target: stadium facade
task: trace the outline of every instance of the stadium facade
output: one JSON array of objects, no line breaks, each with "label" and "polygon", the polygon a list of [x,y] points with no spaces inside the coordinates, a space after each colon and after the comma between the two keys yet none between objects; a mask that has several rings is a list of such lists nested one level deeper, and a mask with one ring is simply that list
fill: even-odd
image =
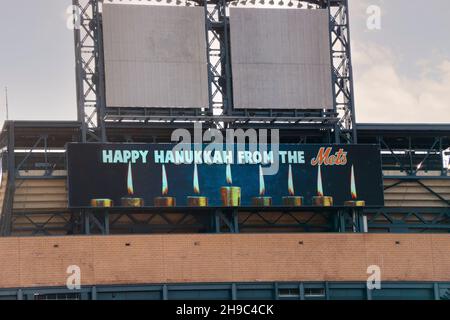
[{"label": "stadium facade", "polygon": [[[143,10],[135,5],[88,0],[74,0],[75,33],[78,121],[6,121],[0,135],[2,158],[0,264],[0,299],[157,299],[279,299],[298,300],[355,299],[450,299],[450,179],[445,162],[450,144],[450,125],[402,124],[363,124],[355,122],[348,8],[347,0],[288,1],[285,9],[271,15],[275,9],[241,8],[244,4],[224,1],[180,1],[163,9],[150,5]],[[223,132],[227,129],[278,129],[281,144],[334,146],[338,144],[354,146],[374,145],[380,150],[383,204],[362,206],[284,205],[134,206],[128,198],[119,206],[105,205],[105,199],[95,199],[101,206],[74,206],[69,200],[75,188],[67,176],[79,175],[89,184],[92,178],[82,166],[68,171],[68,143],[129,146],[133,144],[170,143],[173,130],[182,128],[193,134],[195,123],[202,123],[203,132],[213,129]],[[294,40],[288,37],[279,41],[295,42],[302,54],[271,50],[265,41],[278,35],[271,28],[256,36],[261,17],[269,18],[267,25],[283,30],[285,21],[293,28],[304,27]],[[372,289],[366,285],[374,265],[381,270],[381,288]],[[67,283],[74,266],[80,270],[81,288],[69,289]],[[154,30],[150,38],[130,37],[130,29]],[[245,26],[255,35],[251,44],[234,26]],[[144,14],[166,17],[150,23]],[[136,76],[143,87],[127,86]],[[182,183],[169,177],[169,187]],[[298,91],[286,90],[295,81]],[[191,32],[181,31],[183,20]],[[294,71],[286,69],[286,65],[299,65]],[[256,49],[269,48],[261,54]]]}]

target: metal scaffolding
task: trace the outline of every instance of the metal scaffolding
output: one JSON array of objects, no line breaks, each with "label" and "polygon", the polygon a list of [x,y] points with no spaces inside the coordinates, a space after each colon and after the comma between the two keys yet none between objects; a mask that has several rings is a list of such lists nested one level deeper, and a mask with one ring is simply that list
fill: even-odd
[{"label": "metal scaffolding", "polygon": [[205,8],[205,25],[207,49],[209,107],[205,109],[145,108],[125,108],[107,107],[105,102],[104,63],[103,57],[101,0],[73,0],[74,10],[74,24],[77,83],[78,119],[81,123],[83,141],[107,141],[105,127],[107,122],[121,122],[125,120],[147,125],[154,123],[173,124],[174,121],[187,123],[200,122],[212,127],[235,127],[252,125],[267,128],[280,128],[288,126],[295,128],[306,126],[324,129],[334,133],[334,142],[357,143],[354,110],[353,85],[349,32],[348,0],[320,0],[300,1],[316,5],[310,9],[319,8],[328,9],[330,17],[330,38],[334,103],[334,110],[279,110],[275,109],[261,110],[237,110],[233,108],[233,103],[228,11],[231,0],[214,0],[193,1],[194,4]]}]

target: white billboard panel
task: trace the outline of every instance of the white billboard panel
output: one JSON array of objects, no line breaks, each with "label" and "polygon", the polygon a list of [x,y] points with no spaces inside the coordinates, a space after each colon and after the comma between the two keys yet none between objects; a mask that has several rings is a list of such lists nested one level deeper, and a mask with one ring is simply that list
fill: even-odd
[{"label": "white billboard panel", "polygon": [[203,108],[208,106],[207,64],[206,55],[204,11],[201,7],[185,7],[142,5],[112,4],[105,3],[103,7],[103,34],[105,65],[106,103],[108,107],[146,107]]},{"label": "white billboard panel", "polygon": [[243,109],[333,109],[328,14],[326,10],[267,9],[230,8],[231,46],[234,108]]}]

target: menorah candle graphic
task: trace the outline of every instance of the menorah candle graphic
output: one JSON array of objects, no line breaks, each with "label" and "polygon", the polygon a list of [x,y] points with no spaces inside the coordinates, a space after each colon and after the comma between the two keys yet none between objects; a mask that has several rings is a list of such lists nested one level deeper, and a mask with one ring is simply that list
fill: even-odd
[{"label": "menorah candle graphic", "polygon": [[357,207],[361,207],[365,206],[365,201],[363,200],[357,200],[357,195],[355,179],[354,168],[352,164],[351,171],[351,184],[350,188],[352,200],[348,201],[347,201],[343,204],[346,206]]},{"label": "menorah candle graphic", "polygon": [[333,204],[333,198],[330,196],[324,196],[323,188],[322,184],[321,167],[319,164],[318,168],[317,189],[317,196],[312,197],[312,202],[314,206],[321,206],[325,207],[332,206]]},{"label": "menorah candle graphic", "polygon": [[292,167],[293,166],[289,165],[288,176],[288,190],[289,196],[286,196],[282,198],[283,205],[286,206],[294,207],[298,206],[302,206],[303,202],[303,197],[299,196],[295,196],[294,184],[293,181]]},{"label": "menorah candle graphic", "polygon": [[176,200],[174,197],[168,196],[168,190],[169,192],[168,185],[168,181],[166,172],[165,167],[165,165],[162,165],[162,196],[160,197],[156,197],[154,200],[154,205],[157,207],[172,207],[176,206]]},{"label": "menorah candle graphic", "polygon": [[126,197],[122,197],[121,200],[121,205],[124,207],[143,207],[144,205],[144,199],[142,198],[133,197],[134,193],[133,181],[132,170],[131,162],[128,163],[127,185],[128,196]]},{"label": "menorah candle graphic", "polygon": [[98,207],[96,208],[105,207],[113,207],[113,200],[104,198],[105,199],[91,199],[90,203],[91,207]]},{"label": "menorah candle graphic", "polygon": [[252,202],[254,206],[271,206],[272,204],[272,197],[269,196],[265,196],[265,185],[263,171],[261,166],[259,166],[259,196],[257,197],[253,197]]},{"label": "menorah candle graphic", "polygon": [[195,164],[194,167],[193,182],[193,186],[194,192],[196,196],[189,196],[187,199],[188,206],[193,207],[207,207],[208,205],[208,198],[200,195],[199,179],[198,175],[197,164]]},{"label": "menorah candle graphic", "polygon": [[240,206],[241,204],[241,189],[240,187],[232,186],[232,179],[231,168],[230,164],[227,164],[226,169],[226,181],[228,185],[229,186],[224,186],[220,188],[222,202],[223,206],[230,207],[236,206]]}]

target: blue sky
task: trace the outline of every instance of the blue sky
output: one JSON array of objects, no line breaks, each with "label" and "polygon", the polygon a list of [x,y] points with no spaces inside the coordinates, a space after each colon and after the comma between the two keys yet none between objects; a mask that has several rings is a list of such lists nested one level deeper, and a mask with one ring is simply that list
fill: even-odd
[{"label": "blue sky", "polygon": [[[350,0],[350,6],[357,118],[359,122],[450,122],[450,18],[450,0],[427,0],[425,5],[420,0]],[[0,37],[3,43],[0,53],[0,120],[5,119],[4,102],[4,88],[6,84],[9,89],[10,119],[75,119],[76,115],[73,34],[66,26],[67,15],[66,11],[71,0],[36,0],[16,1],[0,0],[0,9],[2,16],[0,23]],[[367,15],[366,10],[369,5],[378,5],[381,9],[381,30],[368,30],[366,26]]]}]

